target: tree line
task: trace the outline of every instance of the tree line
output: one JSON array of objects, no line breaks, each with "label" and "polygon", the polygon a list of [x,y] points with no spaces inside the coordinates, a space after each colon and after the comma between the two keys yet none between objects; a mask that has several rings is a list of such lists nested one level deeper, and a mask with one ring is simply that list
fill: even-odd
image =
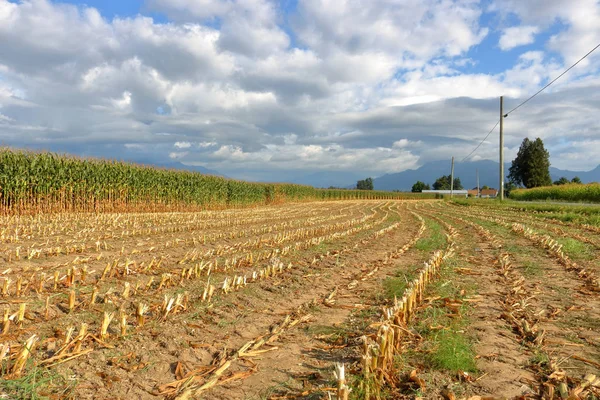
[{"label": "tree line", "polygon": [[[505,194],[508,196],[511,190],[518,187],[533,188],[533,187],[569,184],[582,184],[579,176],[569,180],[564,176],[553,182],[552,182],[549,169],[550,168],[549,153],[545,148],[542,139],[538,138],[532,140],[525,138],[521,144],[516,157],[512,162],[509,170],[508,181],[505,186]],[[432,185],[418,180],[412,187],[411,191],[416,193],[425,190],[451,190],[451,175],[440,176]],[[373,178],[369,178],[357,181],[356,189],[361,190],[374,190]],[[453,190],[459,190],[464,189],[459,177],[455,177],[454,180]],[[488,188],[485,185],[482,189]]]}]

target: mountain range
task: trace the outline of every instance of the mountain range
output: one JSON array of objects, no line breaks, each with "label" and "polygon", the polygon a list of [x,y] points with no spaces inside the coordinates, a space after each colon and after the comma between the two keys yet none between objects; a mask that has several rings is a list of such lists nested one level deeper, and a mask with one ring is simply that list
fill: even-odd
[{"label": "mountain range", "polygon": [[[410,191],[415,182],[420,181],[432,185],[436,179],[444,175],[449,175],[451,171],[451,163],[447,161],[433,161],[425,164],[417,169],[410,169],[397,173],[384,175],[374,179],[374,190],[393,190]],[[460,179],[463,187],[470,189],[477,186],[477,172],[478,170],[480,186],[486,185],[494,188],[498,188],[498,180],[499,166],[498,162],[487,160],[478,161],[463,163],[455,163],[454,176]],[[577,175],[583,183],[595,182],[600,181],[600,164],[596,168],[590,171],[571,171],[550,167],[550,174],[553,181],[557,180],[561,177],[565,177],[570,180]],[[504,170],[507,176],[511,164],[506,162]]]},{"label": "mountain range", "polygon": [[[451,171],[451,164],[447,161],[432,161],[416,169],[411,169],[396,173],[384,175],[373,179],[375,190],[393,190],[410,191],[415,182],[420,181],[432,185],[436,179],[444,175],[449,175]],[[282,181],[324,188],[331,187],[355,188],[357,180],[367,178],[363,174],[347,171],[333,171],[329,172],[320,172],[300,173],[285,177]],[[455,163],[454,175],[461,180],[463,187],[470,189],[476,187],[478,170],[480,186],[498,187],[498,163],[489,159],[465,163]],[[563,170],[550,166],[550,174],[553,181],[557,180],[561,177],[565,177],[570,180],[577,175],[583,183],[600,182],[600,164],[595,169],[588,171],[577,171]],[[152,163],[158,167],[194,171],[209,175],[226,176],[216,171],[200,166],[189,166],[179,162],[172,162],[168,163]],[[506,162],[505,171],[507,176],[511,164]]]}]

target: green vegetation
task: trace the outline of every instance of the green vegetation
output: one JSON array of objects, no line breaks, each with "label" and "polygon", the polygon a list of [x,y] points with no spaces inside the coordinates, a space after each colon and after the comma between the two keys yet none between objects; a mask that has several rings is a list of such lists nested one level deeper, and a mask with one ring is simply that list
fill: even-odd
[{"label": "green vegetation", "polygon": [[460,331],[451,329],[447,330],[443,330],[436,334],[433,339],[437,346],[430,356],[430,359],[435,368],[456,372],[462,371],[467,372],[476,372],[475,354],[472,348],[470,340]]},{"label": "green vegetation", "polygon": [[570,182],[566,177],[562,177],[557,180],[553,182],[553,185],[562,185],[571,183],[576,184],[582,184],[582,183],[579,177],[575,176]]},{"label": "green vegetation", "polygon": [[17,379],[7,380],[3,380],[0,386],[0,398],[4,398],[3,395],[8,395],[10,399],[17,400],[38,400],[56,398],[66,399],[71,397],[71,392],[77,381],[69,381],[54,371],[47,369],[34,367],[29,369],[27,374]]},{"label": "green vegetation", "polygon": [[544,147],[543,141],[538,137],[532,142],[526,137],[522,143],[516,157],[512,162],[509,172],[509,178],[511,182],[517,185],[522,185],[528,188],[543,186],[547,186],[552,184],[549,171],[550,164],[549,159],[549,153]]},{"label": "green vegetation", "polygon": [[416,193],[421,192],[424,190],[430,190],[430,185],[420,181],[417,181],[412,187],[411,192]]},{"label": "green vegetation", "polygon": [[399,271],[395,277],[389,277],[383,281],[383,286],[386,299],[392,300],[395,298],[400,298],[402,297],[409,282],[415,279],[416,275],[412,270],[414,268],[410,268],[410,271]]},{"label": "green vegetation", "polygon": [[[438,178],[433,185],[433,189],[436,190],[450,190],[451,188],[451,175],[446,175],[448,176],[443,176]],[[452,189],[457,190],[462,190],[463,188],[460,178],[454,178],[454,184],[452,188]]]},{"label": "green vegetation", "polygon": [[564,252],[570,257],[575,260],[590,260],[594,259],[595,255],[594,249],[588,244],[572,238],[556,238],[557,242],[561,244]]},{"label": "green vegetation", "polygon": [[[459,279],[454,269],[460,265],[456,256],[446,260],[442,268],[440,278],[432,283],[426,290],[426,297],[438,298],[416,314],[414,329],[422,339],[419,347],[406,352],[397,361],[407,373],[418,365],[423,365],[432,370],[440,370],[452,372],[462,371],[472,373],[477,372],[475,353],[471,336],[466,332],[470,323],[469,317],[470,307],[468,302],[463,302],[464,298],[473,295],[476,291],[475,283]],[[422,378],[427,379],[426,368]]]},{"label": "green vegetation", "polygon": [[530,189],[516,189],[511,192],[511,199],[516,200],[524,200],[528,201],[537,200],[551,200],[573,202],[600,202],[600,184],[596,183],[592,184],[581,184],[571,183],[552,186],[547,186]]},{"label": "green vegetation", "polygon": [[374,187],[373,180],[370,176],[369,178],[365,178],[367,179],[357,181],[356,189],[361,190],[374,190]]},{"label": "green vegetation", "polygon": [[451,201],[455,204],[463,206],[473,206],[494,209],[504,209],[516,211],[530,211],[534,217],[545,219],[554,219],[566,222],[573,222],[600,226],[600,206],[592,205],[575,205],[555,203],[530,203],[508,200],[502,202],[498,201],[471,199],[452,199]]},{"label": "green vegetation", "polygon": [[439,224],[431,220],[427,220],[426,223],[427,229],[429,230],[430,234],[418,240],[416,244],[415,243],[415,248],[422,251],[433,251],[445,248],[446,239],[443,233]]},{"label": "green vegetation", "polygon": [[82,211],[148,211],[179,210],[193,208],[218,208],[298,201],[353,199],[386,199],[431,198],[432,195],[375,191],[317,189],[313,187],[291,184],[254,183],[234,180],[187,171],[164,169],[109,160],[85,159],[51,153],[39,153],[18,151],[0,148],[0,208],[3,213]]},{"label": "green vegetation", "polygon": [[[472,348],[472,339],[466,334],[465,329],[469,324],[468,314],[469,310],[469,303],[462,303],[457,311],[448,308],[441,302],[437,302],[425,310],[419,317],[420,322],[417,327],[417,331],[426,338],[427,346],[431,348],[426,357],[429,363],[435,368],[455,372],[461,371],[470,372],[476,372],[475,352]],[[439,296],[443,299],[448,299],[460,302],[467,296],[472,295],[475,291],[475,286],[463,282],[457,285],[457,276],[453,269],[458,266],[458,260],[454,257],[445,262],[440,279],[434,282],[428,291],[432,295]]]}]

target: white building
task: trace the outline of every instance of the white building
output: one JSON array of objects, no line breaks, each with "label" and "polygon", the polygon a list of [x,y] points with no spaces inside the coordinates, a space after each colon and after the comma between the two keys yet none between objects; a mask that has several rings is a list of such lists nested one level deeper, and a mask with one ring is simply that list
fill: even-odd
[{"label": "white building", "polygon": [[453,194],[453,196],[459,197],[463,197],[467,198],[468,196],[468,190],[456,190],[450,191],[452,190],[423,190],[422,193],[432,193],[444,195],[449,195]]}]

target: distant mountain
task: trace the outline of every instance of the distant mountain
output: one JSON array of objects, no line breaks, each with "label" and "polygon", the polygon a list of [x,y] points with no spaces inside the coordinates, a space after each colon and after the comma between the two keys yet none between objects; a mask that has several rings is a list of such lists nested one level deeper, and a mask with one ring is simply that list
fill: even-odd
[{"label": "distant mountain", "polygon": [[[398,173],[384,175],[374,179],[374,188],[377,190],[395,190],[410,191],[413,184],[417,181],[421,181],[429,184],[433,184],[437,178],[443,175],[449,175],[451,171],[451,163],[448,161],[434,161],[426,164],[415,170],[408,170]],[[480,186],[486,185],[494,188],[498,188],[498,173],[499,165],[497,162],[489,160],[481,160],[481,161],[462,163],[455,163],[455,168],[454,175],[460,179],[463,186],[469,189],[477,186],[476,170],[479,171]],[[569,179],[578,176],[584,183],[600,181],[600,165],[593,170],[589,171],[576,171],[562,170],[551,167],[550,172],[553,181],[558,179],[563,176]],[[511,163],[505,163],[505,172],[507,176]]]},{"label": "distant mountain", "polygon": [[600,182],[600,164],[596,168],[590,171],[577,171],[561,170],[550,166],[550,173],[553,181],[557,180],[561,177],[565,177],[570,180],[577,175],[583,183]]}]

